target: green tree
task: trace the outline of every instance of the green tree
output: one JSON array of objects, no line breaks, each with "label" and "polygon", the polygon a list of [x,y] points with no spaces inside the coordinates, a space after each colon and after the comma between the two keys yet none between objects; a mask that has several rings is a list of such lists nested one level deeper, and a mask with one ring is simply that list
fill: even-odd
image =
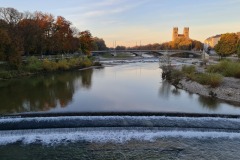
[{"label": "green tree", "polygon": [[230,55],[236,53],[237,49],[237,45],[238,37],[235,33],[226,33],[228,34],[223,34],[221,37],[220,41],[218,43],[214,48],[217,54],[222,57],[225,57]]},{"label": "green tree", "polygon": [[97,50],[100,51],[108,49],[107,48],[104,40],[100,38],[96,37],[94,37],[93,40],[92,44],[93,46],[93,50]]}]

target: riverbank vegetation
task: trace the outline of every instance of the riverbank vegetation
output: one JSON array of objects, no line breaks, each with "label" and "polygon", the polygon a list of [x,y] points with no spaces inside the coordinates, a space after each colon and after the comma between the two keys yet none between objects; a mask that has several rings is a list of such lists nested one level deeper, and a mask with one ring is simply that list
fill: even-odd
[{"label": "riverbank vegetation", "polygon": [[180,80],[184,78],[191,81],[195,81],[200,84],[205,85],[210,85],[208,86],[215,88],[213,87],[218,87],[221,83],[223,79],[223,76],[219,74],[215,73],[201,73],[197,72],[196,67],[194,66],[183,66],[181,70],[173,69],[168,70],[170,71],[168,75],[166,76],[170,78],[166,78],[171,81],[172,84],[177,85],[179,84]]},{"label": "riverbank vegetation", "polygon": [[78,57],[66,59],[53,60],[47,59],[40,60],[36,57],[33,56],[28,58],[26,62],[25,62],[17,69],[12,67],[7,63],[1,64],[0,67],[0,78],[3,79],[8,79],[22,76],[26,76],[41,73],[51,72],[60,71],[65,71],[75,69],[80,69],[89,67],[94,66],[98,66],[102,65],[96,62],[94,64],[93,60],[87,57]]},{"label": "riverbank vegetation", "polygon": [[231,77],[240,78],[240,62],[235,62],[228,60],[225,60],[221,61],[217,64],[208,66],[206,70],[209,73],[217,73],[222,75],[226,77]]}]

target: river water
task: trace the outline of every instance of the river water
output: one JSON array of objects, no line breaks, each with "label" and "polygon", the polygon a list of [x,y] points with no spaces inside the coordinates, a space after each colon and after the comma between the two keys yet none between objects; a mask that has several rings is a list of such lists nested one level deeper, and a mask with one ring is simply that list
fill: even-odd
[{"label": "river water", "polygon": [[[194,159],[239,159],[240,155],[239,149],[240,143],[240,118],[200,117],[179,117],[157,116],[114,116],[84,116],[36,117],[4,117],[0,118],[0,159],[98,159]],[[148,113],[174,112],[185,113],[230,114],[240,115],[240,107],[236,105],[232,105],[224,102],[190,93],[177,89],[161,78],[162,71],[159,67],[157,60],[153,60],[130,63],[120,63],[120,65],[110,65],[104,68],[41,75],[0,82],[0,114],[4,115],[28,113],[49,113],[53,114],[58,113],[86,113],[84,112],[99,113],[140,112],[141,114]]]},{"label": "river water", "polygon": [[0,86],[0,95],[1,99],[0,104],[0,114],[7,114],[31,112],[46,113],[86,112],[173,112],[223,114],[240,114],[240,107],[209,98],[204,97],[181,90],[175,88],[166,81],[163,81],[161,77],[162,70],[160,69],[157,61],[152,61],[150,62],[142,62],[130,63],[102,68],[100,69],[90,69],[86,70],[42,75],[7,81],[1,81]]}]

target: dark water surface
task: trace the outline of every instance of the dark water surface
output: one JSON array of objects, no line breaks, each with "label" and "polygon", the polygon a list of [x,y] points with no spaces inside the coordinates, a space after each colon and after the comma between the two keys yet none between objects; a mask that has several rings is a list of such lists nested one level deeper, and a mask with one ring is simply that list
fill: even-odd
[{"label": "dark water surface", "polygon": [[162,72],[157,62],[138,62],[102,68],[103,69],[91,69],[80,71],[76,71],[60,73],[49,74],[7,81],[0,81],[0,95],[1,99],[0,104],[0,114],[31,112],[45,112],[49,113],[62,112],[176,112],[195,113],[240,114],[240,107],[209,98],[204,97],[189,93],[185,91],[177,89],[165,81],[161,80],[161,74]]}]

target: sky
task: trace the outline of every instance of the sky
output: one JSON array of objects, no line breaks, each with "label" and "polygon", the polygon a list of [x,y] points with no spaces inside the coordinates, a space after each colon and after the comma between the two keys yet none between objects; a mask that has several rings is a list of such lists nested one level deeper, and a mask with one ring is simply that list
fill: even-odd
[{"label": "sky", "polygon": [[0,7],[11,7],[16,9],[21,12],[28,11],[32,12],[36,11],[40,11],[53,14],[55,16],[62,16],[71,21],[73,26],[77,27],[81,31],[89,29],[92,35],[104,39],[108,47],[113,47],[113,43],[116,42],[116,45],[132,46],[141,45],[145,45],[151,43],[161,43],[171,41],[173,27],[178,27],[180,33],[182,32],[184,27],[190,27],[190,38],[197,40],[202,41],[211,36],[218,34],[230,32],[240,32],[240,0],[43,0],[39,1],[27,0],[0,0]]}]

